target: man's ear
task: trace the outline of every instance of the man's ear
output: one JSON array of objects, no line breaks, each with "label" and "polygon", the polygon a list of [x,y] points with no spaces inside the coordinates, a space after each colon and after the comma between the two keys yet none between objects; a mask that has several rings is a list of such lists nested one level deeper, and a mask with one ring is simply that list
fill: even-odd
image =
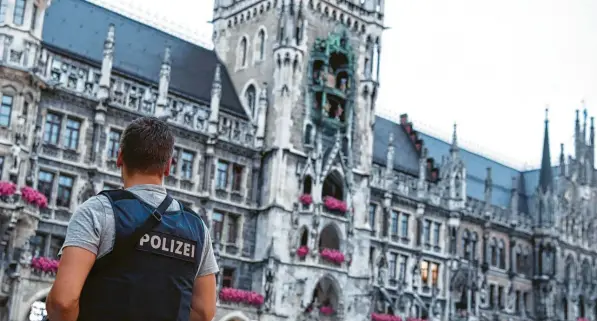
[{"label": "man's ear", "polygon": [[171,168],[173,163],[173,159],[171,158],[168,162],[165,168],[164,167],[164,171],[163,173],[164,177],[166,177],[170,175]]},{"label": "man's ear", "polygon": [[119,149],[118,151],[116,163],[117,168],[121,168],[123,166],[122,151]]}]

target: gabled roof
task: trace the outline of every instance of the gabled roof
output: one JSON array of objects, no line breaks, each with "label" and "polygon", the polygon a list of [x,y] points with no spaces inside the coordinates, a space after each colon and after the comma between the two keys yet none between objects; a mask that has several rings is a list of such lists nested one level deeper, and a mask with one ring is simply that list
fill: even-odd
[{"label": "gabled roof", "polygon": [[42,38],[48,47],[101,64],[103,47],[110,23],[115,25],[115,48],[113,68],[117,71],[151,83],[157,83],[165,49],[168,45],[171,49],[171,71],[170,90],[209,104],[215,69],[218,63],[222,64],[222,90],[221,109],[244,119],[249,119],[238,97],[225,65],[221,63],[215,52],[188,42],[99,6],[83,0],[53,0],[45,15]]}]

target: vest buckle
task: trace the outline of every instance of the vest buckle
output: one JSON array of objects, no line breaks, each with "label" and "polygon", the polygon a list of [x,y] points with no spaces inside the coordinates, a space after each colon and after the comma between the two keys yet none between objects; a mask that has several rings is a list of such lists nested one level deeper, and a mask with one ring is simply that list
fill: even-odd
[{"label": "vest buckle", "polygon": [[155,210],[153,211],[152,212],[152,216],[159,222],[161,222],[162,218],[162,214],[160,213],[158,212],[160,211]]}]

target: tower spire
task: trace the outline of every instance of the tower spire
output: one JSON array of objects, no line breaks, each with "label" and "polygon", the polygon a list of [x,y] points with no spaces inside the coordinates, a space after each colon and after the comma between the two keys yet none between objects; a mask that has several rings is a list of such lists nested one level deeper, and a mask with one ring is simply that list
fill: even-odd
[{"label": "tower spire", "polygon": [[453,155],[459,151],[457,135],[457,125],[458,124],[454,123],[453,128],[452,141],[450,151],[452,155]]},{"label": "tower spire", "polygon": [[551,160],[549,138],[549,133],[548,106],[545,110],[545,120],[544,139],[543,144],[542,159],[540,173],[539,187],[540,187],[542,192],[546,192],[551,186],[553,182],[553,173],[551,164]]}]

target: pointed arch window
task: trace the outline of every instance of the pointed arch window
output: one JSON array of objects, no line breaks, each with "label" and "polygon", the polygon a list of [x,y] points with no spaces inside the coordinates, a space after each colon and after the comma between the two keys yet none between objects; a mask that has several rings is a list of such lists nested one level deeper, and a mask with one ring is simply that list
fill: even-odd
[{"label": "pointed arch window", "polygon": [[245,96],[244,94],[245,101],[247,108],[253,117],[255,116],[256,104],[256,90],[255,86],[251,84],[252,85],[249,85],[245,91]]},{"label": "pointed arch window", "polygon": [[462,240],[462,244],[463,250],[462,248],[463,258],[468,260],[470,257],[470,234],[468,230],[465,230],[463,233]]},{"label": "pointed arch window", "polygon": [[247,60],[247,55],[248,43],[246,37],[243,37],[241,40],[239,47],[239,55],[240,59],[239,61],[240,67],[242,67],[246,66]]},{"label": "pointed arch window", "polygon": [[258,56],[260,61],[265,59],[265,45],[266,47],[265,40],[265,31],[262,29],[261,29],[258,34],[258,51],[259,49]]},{"label": "pointed arch window", "polygon": [[498,263],[497,256],[497,242],[495,238],[494,237],[491,241],[489,249],[490,258],[490,262],[491,266],[497,266],[497,261]]},{"label": "pointed arch window", "polygon": [[499,261],[498,267],[501,269],[505,269],[506,265],[505,245],[503,240],[500,240],[498,244],[498,263]]},{"label": "pointed arch window", "polygon": [[471,247],[470,245],[471,251],[471,256],[472,260],[474,260],[476,259],[477,249],[478,236],[476,232],[473,232],[471,236],[471,241],[470,239]]}]

